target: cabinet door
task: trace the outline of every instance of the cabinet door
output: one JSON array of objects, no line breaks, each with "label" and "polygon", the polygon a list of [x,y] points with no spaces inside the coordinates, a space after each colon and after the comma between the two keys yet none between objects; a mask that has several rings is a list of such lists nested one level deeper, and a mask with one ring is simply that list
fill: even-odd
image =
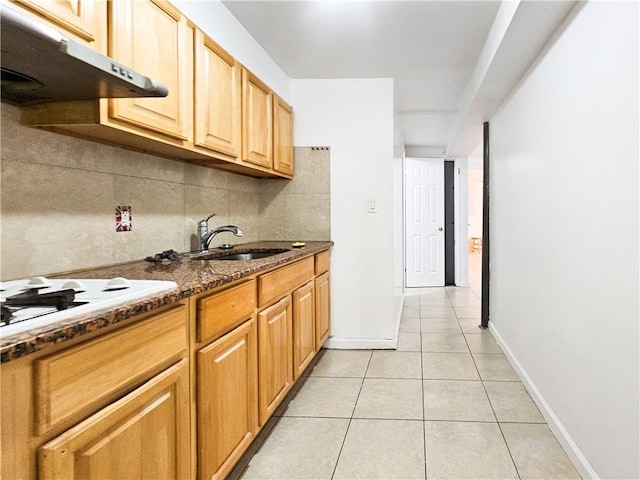
[{"label": "cabinet door", "polygon": [[275,304],[259,313],[258,318],[259,387],[259,410],[260,424],[264,425],[291,387],[293,380],[292,370],[291,297],[287,296]]},{"label": "cabinet door", "polygon": [[192,92],[193,66],[193,44],[192,29],[188,26],[186,18],[168,2],[156,0],[120,0],[110,2],[110,19],[109,52],[113,58],[163,84],[169,89],[167,98],[149,98],[115,99],[109,101],[109,114],[110,118],[138,127],[182,140],[187,140],[191,135],[192,124],[191,117],[193,96]]},{"label": "cabinet door", "polygon": [[258,404],[256,324],[254,319],[250,319],[234,330],[197,353],[197,405],[198,457],[199,479],[222,479],[226,476],[254,438],[258,427]]},{"label": "cabinet door", "polygon": [[273,120],[272,113],[273,95],[269,88],[255,76],[245,69],[242,69],[242,132],[243,142],[242,157],[244,161],[271,169],[272,165],[272,124]]},{"label": "cabinet door", "polygon": [[107,0],[102,0],[12,0],[18,5],[34,13],[50,22],[54,28],[73,34],[77,38],[100,52],[104,52],[106,48],[107,24]]},{"label": "cabinet door", "polygon": [[43,446],[39,450],[39,479],[96,479],[139,478],[164,480],[170,478],[190,478],[188,375],[187,360],[182,360],[118,401],[100,411]]},{"label": "cabinet door", "polygon": [[314,313],[314,281],[310,282],[293,292],[293,352],[294,380],[298,378],[312,360],[316,351]]},{"label": "cabinet door", "polygon": [[278,97],[275,97],[274,104],[274,125],[273,168],[274,170],[287,175],[294,175],[293,141],[293,110],[288,104]]},{"label": "cabinet door", "polygon": [[240,156],[241,114],[241,69],[236,60],[202,32],[196,29],[195,38],[195,50],[195,144],[236,158]]},{"label": "cabinet door", "polygon": [[315,281],[315,305],[316,345],[316,350],[319,351],[329,336],[330,334],[330,279],[329,272],[327,272],[322,275],[318,276]]}]

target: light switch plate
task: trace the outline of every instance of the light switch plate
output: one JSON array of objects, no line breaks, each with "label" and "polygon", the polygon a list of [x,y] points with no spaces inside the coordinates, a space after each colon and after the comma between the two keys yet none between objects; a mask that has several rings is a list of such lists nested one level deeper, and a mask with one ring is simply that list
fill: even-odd
[{"label": "light switch plate", "polygon": [[116,228],[116,232],[124,232],[132,230],[132,210],[131,206],[116,206],[115,213]]},{"label": "light switch plate", "polygon": [[375,198],[369,198],[368,201],[368,205],[367,212],[370,213],[376,213],[378,212],[377,207],[377,203]]}]

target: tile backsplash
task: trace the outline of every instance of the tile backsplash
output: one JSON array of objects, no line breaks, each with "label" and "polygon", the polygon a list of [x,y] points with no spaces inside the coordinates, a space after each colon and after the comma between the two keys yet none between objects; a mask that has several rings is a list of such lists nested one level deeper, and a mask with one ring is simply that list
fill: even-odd
[{"label": "tile backsplash", "polygon": [[[242,239],[225,232],[217,236],[213,243],[241,243],[259,240],[330,240],[329,151],[302,147],[295,148],[296,171],[294,180],[258,179],[224,172],[19,125],[20,108],[2,104],[0,204],[0,279],[5,280],[135,260],[168,249],[187,251],[196,249],[196,222],[214,212],[218,215],[209,221],[211,228],[231,223],[240,226],[246,234]],[[114,217],[115,206],[131,205],[134,222],[132,231],[116,232]]]}]

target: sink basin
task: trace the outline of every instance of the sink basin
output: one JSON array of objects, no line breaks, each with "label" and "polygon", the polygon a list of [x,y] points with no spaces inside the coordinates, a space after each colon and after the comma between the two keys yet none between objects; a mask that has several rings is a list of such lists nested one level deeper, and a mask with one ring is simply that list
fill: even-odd
[{"label": "sink basin", "polygon": [[254,252],[238,253],[221,256],[213,258],[211,260],[238,260],[243,261],[268,257],[284,252],[276,251],[263,251],[261,252]]},{"label": "sink basin", "polygon": [[237,261],[245,261],[264,258],[283,253],[288,252],[288,249],[270,249],[272,250],[238,251],[240,252],[231,253],[211,252],[195,256],[191,257],[196,260],[214,260]]}]

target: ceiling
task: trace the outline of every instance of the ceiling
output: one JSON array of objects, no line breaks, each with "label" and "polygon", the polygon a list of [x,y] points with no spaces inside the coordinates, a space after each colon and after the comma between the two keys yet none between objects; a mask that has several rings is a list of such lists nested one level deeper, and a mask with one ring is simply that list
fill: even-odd
[{"label": "ceiling", "polygon": [[460,156],[469,156],[481,142],[483,121],[492,115],[520,78],[576,3],[572,1],[526,1],[510,0],[503,5],[498,1],[301,0],[222,0],[224,4],[290,78],[394,78],[395,106],[405,147],[417,154]]}]

